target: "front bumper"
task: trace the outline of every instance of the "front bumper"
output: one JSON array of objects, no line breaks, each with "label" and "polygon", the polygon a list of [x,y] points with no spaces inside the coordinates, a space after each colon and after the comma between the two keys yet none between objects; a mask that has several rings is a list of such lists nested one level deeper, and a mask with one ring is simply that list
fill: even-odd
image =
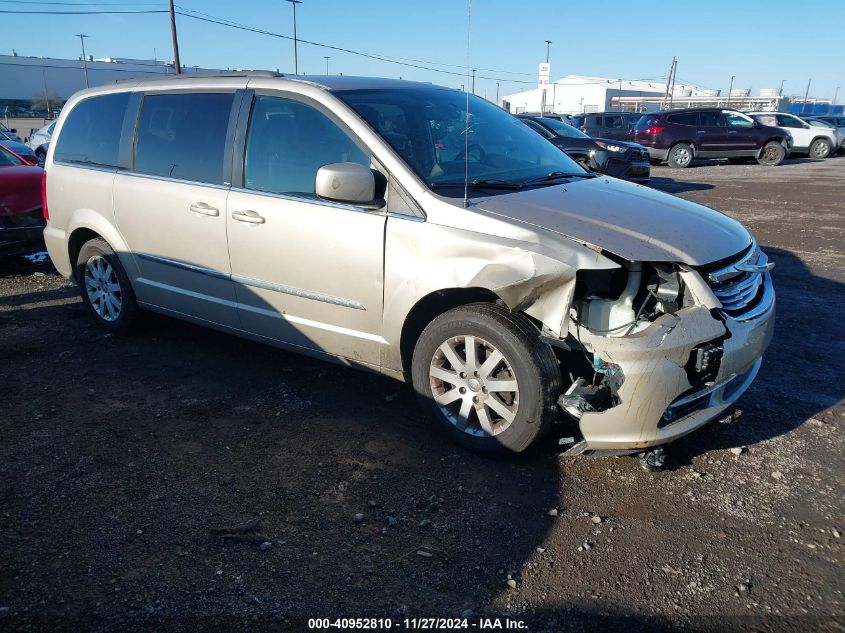
[{"label": "front bumper", "polygon": [[[753,319],[741,320],[729,317],[718,319],[704,306],[695,306],[658,318],[646,329],[631,336],[610,338],[594,336],[582,337],[585,346],[602,359],[620,367],[625,380],[618,391],[619,404],[604,411],[583,413],[579,427],[585,440],[572,449],[579,454],[588,451],[635,451],[670,442],[695,430],[719,415],[742,395],[754,380],[762,361],[762,356],[772,337],[775,311],[774,295],[768,273],[766,281],[770,301],[763,311],[757,311]],[[694,347],[724,336],[724,352],[718,373],[711,383],[693,387],[684,368]]]},{"label": "front bumper", "polygon": [[663,149],[659,148],[647,147],[649,155],[652,160],[665,161],[668,159],[669,149],[667,148]]}]

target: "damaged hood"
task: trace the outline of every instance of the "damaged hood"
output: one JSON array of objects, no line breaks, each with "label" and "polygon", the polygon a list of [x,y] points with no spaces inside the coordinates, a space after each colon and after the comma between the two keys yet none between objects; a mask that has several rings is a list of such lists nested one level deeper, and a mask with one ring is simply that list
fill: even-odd
[{"label": "damaged hood", "polygon": [[595,245],[630,261],[669,261],[697,265],[707,264],[735,254],[750,245],[751,236],[741,224],[716,211],[692,202],[642,186],[603,177],[586,180],[578,180],[563,185],[549,186],[477,200],[472,208],[525,223],[557,233],[578,241]]}]

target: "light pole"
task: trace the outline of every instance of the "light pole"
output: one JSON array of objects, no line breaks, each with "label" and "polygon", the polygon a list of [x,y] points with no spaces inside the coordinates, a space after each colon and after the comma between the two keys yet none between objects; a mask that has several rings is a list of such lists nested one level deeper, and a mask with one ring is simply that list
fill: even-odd
[{"label": "light pole", "polygon": [[329,73],[329,59],[332,57],[328,56],[324,56],[324,58],[326,61],[326,74],[328,77]]},{"label": "light pole", "polygon": [[500,83],[498,82],[496,82],[496,100],[497,106],[499,103],[499,89]]},{"label": "light pole", "polygon": [[472,93],[475,94],[475,79],[476,69],[472,69]]},{"label": "light pole", "polygon": [[549,61],[549,52],[550,44],[553,42],[549,40],[545,40],[546,45],[547,43],[546,59],[546,63],[550,62]]},{"label": "light pole", "polygon": [[731,76],[730,84],[727,97],[726,106],[726,107],[729,106],[731,97],[732,90],[732,86],[735,78],[735,76]]},{"label": "light pole", "polygon": [[841,87],[842,86],[837,86],[835,90],[834,99],[833,97],[832,105],[836,105],[837,97],[838,97],[838,93]]},{"label": "light pole", "polygon": [[803,115],[807,101],[810,87],[812,79],[810,78],[808,82],[803,103],[802,102],[801,112]]},{"label": "light pole", "polygon": [[301,0],[285,0],[292,4],[293,10],[293,30],[294,52],[295,75],[298,75],[298,57],[297,38],[296,15],[296,5],[302,3]]},{"label": "light pole", "polygon": [[783,87],[786,80],[784,79],[782,79],[780,86],[778,95],[781,96],[783,95]]},{"label": "light pole", "polygon": [[181,74],[181,66],[179,53],[177,32],[175,16],[174,1],[170,0],[169,5],[171,28],[172,41],[174,56],[174,69],[176,75]]},{"label": "light pole", "polygon": [[87,63],[87,59],[84,44],[84,39],[88,37],[87,35],[83,34],[76,34],[76,36],[80,38],[82,49],[82,56],[84,73],[86,89],[90,87],[88,75]]}]

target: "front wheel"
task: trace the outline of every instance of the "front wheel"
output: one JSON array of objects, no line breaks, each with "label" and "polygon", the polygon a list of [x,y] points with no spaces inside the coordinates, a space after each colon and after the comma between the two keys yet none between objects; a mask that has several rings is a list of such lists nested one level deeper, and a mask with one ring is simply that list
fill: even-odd
[{"label": "front wheel", "polygon": [[668,157],[668,163],[670,167],[677,168],[686,168],[690,166],[694,157],[692,147],[685,143],[678,143],[670,149]]},{"label": "front wheel", "polygon": [[495,304],[471,304],[447,312],[433,320],[422,333],[415,347],[412,364],[413,384],[421,404],[440,428],[457,443],[473,451],[485,454],[517,453],[523,451],[549,427],[556,414],[556,400],[562,390],[560,367],[552,349],[540,339],[537,329],[527,319]]},{"label": "front wheel", "polygon": [[101,327],[114,333],[127,333],[137,320],[139,309],[128,277],[116,254],[104,239],[96,238],[85,243],[80,250],[76,264],[76,278],[85,307]]},{"label": "front wheel", "polygon": [[831,145],[827,139],[817,139],[810,145],[809,152],[809,156],[814,159],[824,159],[828,157],[831,152]]},{"label": "front wheel", "polygon": [[771,141],[766,144],[757,160],[759,164],[769,166],[776,166],[782,163],[786,156],[786,151],[782,144],[776,141]]}]

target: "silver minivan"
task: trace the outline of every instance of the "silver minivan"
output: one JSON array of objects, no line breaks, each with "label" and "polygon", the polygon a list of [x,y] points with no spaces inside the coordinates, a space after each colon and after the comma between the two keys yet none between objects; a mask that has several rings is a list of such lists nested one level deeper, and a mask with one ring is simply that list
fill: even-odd
[{"label": "silver minivan", "polygon": [[216,76],[190,76],[123,83],[77,92],[63,109],[45,162],[45,241],[57,270],[78,282],[84,304],[98,323],[113,332],[127,332],[143,310],[152,310],[245,337],[410,381],[435,423],[464,447],[483,452],[521,452],[555,423],[572,441],[567,453],[636,452],[671,441],[705,424],[733,403],[752,383],[773,330],[775,300],[766,256],[741,224],[705,207],[634,184],[586,172],[553,145],[490,102],[456,90],[408,81],[346,77],[286,77],[269,72]]}]

